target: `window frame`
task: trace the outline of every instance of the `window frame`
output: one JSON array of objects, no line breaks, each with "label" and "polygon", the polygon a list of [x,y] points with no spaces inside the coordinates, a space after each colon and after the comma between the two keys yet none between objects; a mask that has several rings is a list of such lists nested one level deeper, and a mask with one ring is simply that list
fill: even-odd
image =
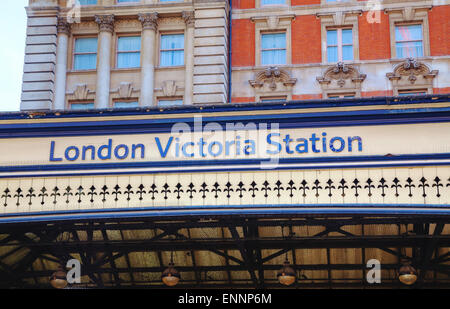
[{"label": "window frame", "polygon": [[[71,71],[74,72],[88,72],[97,71],[98,67],[98,50],[99,46],[98,41],[98,36],[96,35],[74,35],[72,41],[72,47],[71,52],[72,50],[71,65]],[[94,69],[75,69],[75,57],[78,55],[82,55],[95,54],[93,53],[77,53],[75,52],[76,42],[77,39],[88,39],[91,38],[96,38],[97,40],[97,49],[95,53],[96,57],[96,65]]]},{"label": "window frame", "polygon": [[[159,34],[158,47],[158,68],[166,69],[171,68],[177,68],[184,67],[186,64],[186,36],[185,29],[179,29],[181,30],[163,31],[159,31],[158,36]],[[183,64],[181,65],[163,66],[161,65],[162,53],[164,51],[176,51],[179,50],[183,50]],[[184,36],[183,49],[177,49],[163,50],[162,47],[162,36],[164,36],[165,35],[182,35]]]},{"label": "window frame", "polygon": [[[338,54],[338,58],[337,62],[328,62],[328,47],[331,46],[335,46],[333,45],[326,45],[326,59],[327,63],[347,62],[349,63],[354,61],[355,59],[355,49],[354,45],[353,28],[349,26],[343,26],[341,27],[327,27],[326,30],[326,36],[328,39],[328,31],[332,31],[335,30],[337,31],[337,45],[334,47],[337,47]],[[351,30],[352,32],[352,43],[351,45],[347,44],[343,44],[342,35],[343,30]],[[352,46],[353,55],[353,59],[349,60],[343,60],[343,47],[346,46]]]},{"label": "window frame", "polygon": [[[288,65],[288,57],[287,52],[288,54],[288,48],[287,35],[285,31],[261,31],[260,34],[260,62],[262,66],[279,66]],[[285,34],[285,40],[286,40],[285,44],[285,48],[265,49],[262,48],[263,39],[262,39],[264,35],[268,35],[269,34]],[[286,62],[283,64],[262,64],[262,55],[264,51],[270,51],[273,50],[285,50],[286,52]]]},{"label": "window frame", "polygon": [[[141,34],[137,33],[118,33],[116,34],[115,45],[115,60],[114,69],[119,70],[139,70],[142,66],[142,38]],[[139,51],[135,51],[119,52],[119,38],[123,38],[121,37],[140,37],[140,41],[141,45]],[[137,53],[135,52],[139,52],[139,66],[137,67],[118,68],[118,63],[119,53]]]},{"label": "window frame", "polygon": [[407,12],[404,8],[394,9],[386,9],[386,12],[389,16],[390,37],[391,57],[393,59],[405,59],[397,57],[396,48],[396,42],[395,33],[396,25],[422,24],[422,40],[423,56],[418,58],[426,57],[430,56],[429,24],[428,19],[428,11],[432,8],[430,7],[417,8],[413,8],[412,10]]},{"label": "window frame", "polygon": [[67,100],[66,106],[66,110],[73,111],[92,110],[90,109],[84,109],[74,110],[70,107],[73,105],[80,104],[93,104],[93,108],[91,109],[95,109],[95,100],[81,100],[83,101],[77,100]]},{"label": "window frame", "polygon": [[[418,22],[396,22],[398,23],[394,23],[394,30],[393,28],[394,35],[394,40],[393,45],[395,56],[396,59],[400,59],[409,58],[407,57],[401,57],[401,58],[397,56],[397,46],[396,31],[398,26],[408,26],[419,25],[421,26],[422,34],[421,32],[422,37],[422,41],[421,39],[422,45],[422,56],[413,58],[421,58],[425,56],[424,36],[424,26],[422,23]],[[418,40],[413,40],[415,41],[404,41],[407,42],[414,42]]]}]

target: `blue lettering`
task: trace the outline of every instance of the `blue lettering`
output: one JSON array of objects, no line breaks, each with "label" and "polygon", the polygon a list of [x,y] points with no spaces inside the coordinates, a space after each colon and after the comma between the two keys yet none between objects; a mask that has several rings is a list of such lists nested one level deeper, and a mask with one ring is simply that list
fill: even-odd
[{"label": "blue lettering", "polygon": [[276,142],[271,140],[272,136],[278,136],[279,138],[280,134],[278,133],[271,133],[267,135],[267,142],[269,145],[273,145],[277,147],[277,151],[267,150],[267,154],[277,154],[281,152],[282,147],[280,143]]},{"label": "blue lettering", "polygon": [[50,155],[50,162],[59,162],[63,160],[62,158],[56,158],[54,157],[55,145],[55,141],[53,141],[51,142]]},{"label": "blue lettering", "polygon": [[165,158],[167,155],[170,147],[173,141],[173,137],[170,137],[164,151],[162,148],[161,143],[159,137],[155,137],[155,140],[157,144],[158,149],[162,158]]}]

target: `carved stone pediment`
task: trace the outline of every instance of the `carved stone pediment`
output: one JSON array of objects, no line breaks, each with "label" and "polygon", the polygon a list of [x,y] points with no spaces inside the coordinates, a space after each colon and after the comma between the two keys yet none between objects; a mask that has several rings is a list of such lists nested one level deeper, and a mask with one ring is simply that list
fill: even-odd
[{"label": "carved stone pediment", "polygon": [[74,100],[83,101],[88,99],[88,95],[90,92],[86,84],[78,84],[75,89],[73,93]]},{"label": "carved stone pediment", "polygon": [[134,90],[131,83],[125,82],[121,82],[123,83],[120,83],[118,90],[119,97],[122,98],[127,98],[125,99],[131,98],[133,91]]},{"label": "carved stone pediment", "polygon": [[273,91],[277,90],[278,85],[276,84],[280,83],[287,87],[292,87],[296,84],[297,80],[296,78],[291,78],[290,74],[286,71],[277,67],[270,67],[256,74],[256,78],[253,80],[249,80],[250,85],[254,88],[260,88],[264,86],[264,84],[268,84],[270,89]]},{"label": "carved stone pediment", "polygon": [[334,81],[338,87],[342,88],[346,85],[347,81],[351,84],[347,85],[349,87],[356,87],[352,84],[359,84],[363,82],[366,78],[366,74],[361,74],[357,68],[351,65],[348,65],[342,62],[340,62],[335,65],[329,68],[325,71],[324,75],[316,78],[318,82],[322,85],[329,85]]},{"label": "carved stone pediment", "polygon": [[428,66],[421,62],[417,61],[413,58],[407,58],[405,61],[395,66],[394,71],[386,74],[389,80],[399,82],[403,81],[403,82],[407,81],[411,84],[415,84],[419,77],[423,77],[425,80],[432,80],[438,74],[439,70],[431,70]]},{"label": "carved stone pediment", "polygon": [[169,81],[164,81],[162,84],[162,89],[164,96],[168,97],[172,97],[175,96],[178,88],[175,81],[171,80],[167,80]]}]

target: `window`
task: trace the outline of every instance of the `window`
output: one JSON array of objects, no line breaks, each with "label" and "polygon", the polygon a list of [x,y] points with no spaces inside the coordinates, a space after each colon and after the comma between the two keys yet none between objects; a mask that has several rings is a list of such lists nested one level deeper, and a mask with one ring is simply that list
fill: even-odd
[{"label": "window", "polygon": [[271,65],[286,64],[287,60],[286,59],[286,33],[272,33],[268,34],[261,34],[261,65]]},{"label": "window", "polygon": [[117,68],[136,68],[140,67],[140,60],[141,38],[138,36],[128,36],[126,37],[119,37],[117,47]]},{"label": "window", "polygon": [[352,29],[332,29],[327,31],[327,60],[329,63],[346,61],[353,60],[353,38]]},{"label": "window", "polygon": [[288,100],[286,96],[282,96],[280,97],[262,97],[260,98],[261,102],[265,103],[276,102],[280,102]]},{"label": "window", "polygon": [[181,99],[168,100],[162,99],[164,100],[158,100],[158,106],[161,107],[166,107],[179,106],[183,105],[183,100]]},{"label": "window", "polygon": [[351,98],[355,98],[355,94],[353,93],[341,93],[339,94],[328,94],[328,98],[330,99],[334,99]]},{"label": "window", "polygon": [[83,110],[94,109],[94,103],[92,102],[87,102],[85,103],[70,103],[70,110]]},{"label": "window", "polygon": [[114,104],[114,108],[134,108],[139,107],[139,105],[138,101],[115,101]]},{"label": "window", "polygon": [[414,90],[399,90],[398,93],[399,96],[403,96],[420,95],[425,95],[427,94],[427,90],[425,89],[418,89]]},{"label": "window", "polygon": [[79,0],[77,1],[81,4],[79,5],[95,5],[97,4],[97,0]]},{"label": "window", "polygon": [[164,67],[175,66],[179,66],[184,65],[184,34],[168,34],[164,35],[161,35],[161,45],[160,62],[160,66]]},{"label": "window", "polygon": [[273,5],[282,4],[286,4],[286,0],[261,0],[261,5]]},{"label": "window", "polygon": [[424,53],[423,52],[422,24],[417,24],[415,25],[395,25],[395,45],[397,58],[413,58],[422,57]]},{"label": "window", "polygon": [[117,3],[125,3],[136,2],[140,2],[140,0],[117,0]]},{"label": "window", "polygon": [[73,70],[92,70],[96,69],[97,61],[97,38],[79,38],[75,40],[74,53]]}]

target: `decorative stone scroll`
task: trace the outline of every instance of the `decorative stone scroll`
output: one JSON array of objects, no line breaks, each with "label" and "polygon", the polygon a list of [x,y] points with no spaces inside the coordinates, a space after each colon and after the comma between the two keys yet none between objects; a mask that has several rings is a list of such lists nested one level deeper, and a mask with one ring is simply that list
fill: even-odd
[{"label": "decorative stone scroll", "polygon": [[337,64],[333,66],[328,68],[325,72],[323,76],[317,77],[317,81],[323,86],[332,84],[334,81],[339,88],[343,88],[349,82],[350,84],[346,86],[350,87],[355,88],[355,86],[359,86],[366,79],[366,74],[361,74],[358,69],[351,65],[348,65],[342,62],[338,62]]},{"label": "decorative stone scroll", "polygon": [[95,15],[95,21],[99,26],[99,31],[115,32],[114,31],[114,15]]},{"label": "decorative stone scroll", "polygon": [[430,81],[437,76],[439,70],[431,70],[428,66],[423,63],[418,61],[413,58],[407,58],[405,61],[399,64],[395,67],[393,72],[387,73],[386,75],[390,81],[399,83],[398,82],[406,81],[411,84],[415,84],[417,80],[421,77],[423,78],[423,81]]},{"label": "decorative stone scroll", "polygon": [[292,87],[296,84],[297,80],[296,78],[291,78],[290,74],[286,71],[277,67],[270,67],[261,72],[257,73],[255,80],[249,80],[250,85],[254,88],[259,88],[263,87],[266,82],[272,91],[274,91],[278,88],[277,83],[281,83],[287,87]]}]

